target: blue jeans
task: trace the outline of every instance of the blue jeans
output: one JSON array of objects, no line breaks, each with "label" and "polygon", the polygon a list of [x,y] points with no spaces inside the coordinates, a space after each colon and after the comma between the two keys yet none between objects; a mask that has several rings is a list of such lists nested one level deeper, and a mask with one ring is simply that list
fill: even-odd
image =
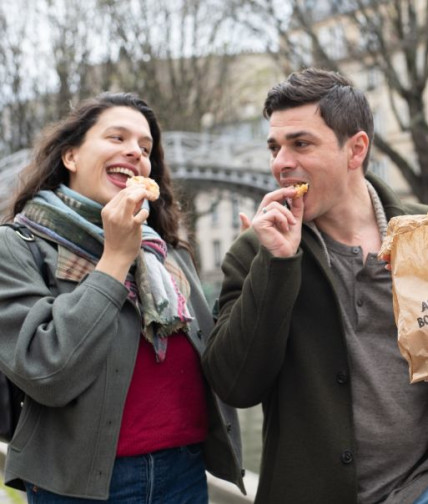
[{"label": "blue jeans", "polygon": [[428,490],[427,490],[423,492],[414,503],[415,504],[428,504]]},{"label": "blue jeans", "polygon": [[106,501],[100,501],[89,499],[62,496],[39,488],[30,483],[26,483],[27,496],[29,504],[92,504],[103,502],[110,504],[208,504],[208,498],[207,483],[201,445],[188,446],[159,451],[151,454],[116,459],[110,486],[110,498]]}]

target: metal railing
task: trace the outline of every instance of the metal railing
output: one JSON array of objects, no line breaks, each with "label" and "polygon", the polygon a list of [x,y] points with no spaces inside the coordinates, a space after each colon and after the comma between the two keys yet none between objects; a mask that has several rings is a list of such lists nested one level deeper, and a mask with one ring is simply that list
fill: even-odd
[{"label": "metal railing", "polygon": [[[230,189],[248,196],[259,197],[277,187],[268,167],[268,152],[263,141],[239,142],[235,139],[227,136],[218,136],[201,133],[193,133],[176,131],[163,133],[163,140],[166,160],[175,180],[182,180],[199,187],[220,187]],[[30,151],[26,148],[0,160],[0,215],[4,213],[17,186],[20,173],[29,160]]]}]

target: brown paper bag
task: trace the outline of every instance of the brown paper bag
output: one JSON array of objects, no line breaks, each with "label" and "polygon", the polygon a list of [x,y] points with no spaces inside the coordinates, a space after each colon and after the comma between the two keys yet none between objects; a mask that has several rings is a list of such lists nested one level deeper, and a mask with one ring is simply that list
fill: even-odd
[{"label": "brown paper bag", "polygon": [[401,353],[408,363],[410,380],[411,383],[428,380],[428,214],[426,215],[409,215],[394,217],[389,222],[386,235],[379,252],[378,257],[389,262],[391,267],[394,316],[398,331],[398,345]]}]

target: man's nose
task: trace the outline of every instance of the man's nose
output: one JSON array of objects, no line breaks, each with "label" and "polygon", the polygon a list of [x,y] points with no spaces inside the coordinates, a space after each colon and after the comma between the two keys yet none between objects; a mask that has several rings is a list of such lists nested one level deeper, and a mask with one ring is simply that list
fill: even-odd
[{"label": "man's nose", "polygon": [[296,168],[297,164],[296,158],[294,157],[292,152],[288,148],[282,147],[277,154],[275,158],[273,158],[271,166],[273,171],[278,172],[282,170],[292,170]]}]

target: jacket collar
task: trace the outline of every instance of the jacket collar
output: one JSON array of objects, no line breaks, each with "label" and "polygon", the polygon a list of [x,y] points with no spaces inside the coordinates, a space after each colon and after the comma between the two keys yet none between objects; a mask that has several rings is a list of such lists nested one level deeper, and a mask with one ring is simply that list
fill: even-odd
[{"label": "jacket collar", "polygon": [[368,172],[366,175],[367,180],[371,183],[377,192],[380,198],[382,203],[388,220],[392,217],[406,213],[406,209],[404,205],[395,192],[391,188],[387,183],[371,172]]},{"label": "jacket collar", "polygon": [[[377,176],[371,172],[366,174],[366,179],[372,184],[378,195],[384,208],[387,220],[394,216],[409,213],[409,208],[406,208],[394,191],[383,181]],[[303,225],[302,236],[302,247],[313,251],[318,250],[318,254],[314,254],[319,258],[319,249],[321,248],[323,252],[323,258],[321,261],[322,265],[325,269],[329,269],[329,256],[322,237],[316,227],[310,223]]]}]

